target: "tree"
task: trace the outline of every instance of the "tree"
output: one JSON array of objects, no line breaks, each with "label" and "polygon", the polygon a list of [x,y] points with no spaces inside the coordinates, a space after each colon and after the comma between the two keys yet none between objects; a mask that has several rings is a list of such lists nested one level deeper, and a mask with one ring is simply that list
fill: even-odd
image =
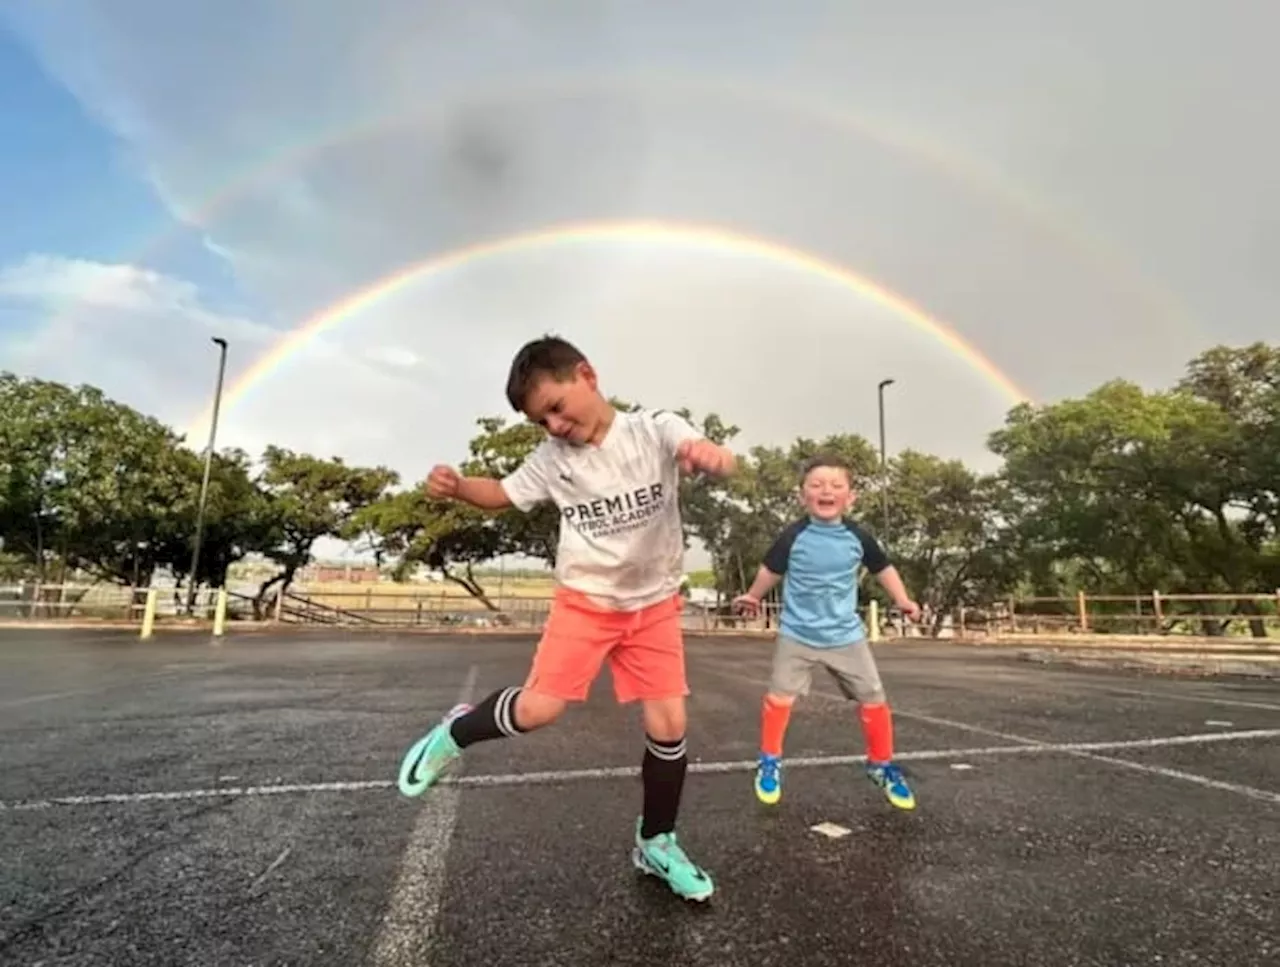
[{"label": "tree", "polygon": [[[553,505],[543,503],[526,513],[513,508],[491,515],[480,533],[475,533],[476,543],[474,547],[466,540],[451,540],[448,547],[442,544],[440,552],[447,559],[465,559],[470,566],[501,555],[518,554],[540,560],[554,567],[558,543],[559,513]],[[533,423],[519,422],[509,425],[501,417],[487,417],[477,421],[480,431],[469,443],[469,457],[459,468],[463,474],[503,479],[521,466],[546,437],[546,431]],[[454,519],[472,529],[478,522],[455,515]],[[498,548],[485,556],[486,549]]]},{"label": "tree", "polygon": [[[554,564],[557,543],[558,513],[553,506],[541,505],[527,515],[514,508],[490,514],[456,501],[434,501],[425,494],[425,480],[411,490],[385,496],[354,514],[346,529],[347,536],[366,535],[379,558],[393,558],[396,562],[394,577],[402,581],[417,564],[426,565],[457,584],[491,610],[499,610],[476,577],[475,567],[499,556],[518,553]],[[469,457],[457,468],[461,474],[501,479],[515,470],[539,444],[546,434],[540,427],[526,422],[509,425],[502,417],[484,417],[476,420],[480,431],[469,443]]]},{"label": "tree", "polygon": [[1168,591],[1217,590],[1224,592],[1273,588],[1280,571],[1272,534],[1258,510],[1262,485],[1243,438],[1243,424],[1219,403],[1185,390],[1147,393],[1130,383],[1116,380],[1082,398],[1037,408],[1024,405],[1011,412],[1005,427],[991,436],[991,449],[1006,459],[1003,475],[1019,511],[1020,544],[1027,556],[1077,562],[1086,590],[1143,595],[1156,588]]},{"label": "tree", "polygon": [[[267,495],[260,489],[254,476],[250,458],[246,452],[234,448],[213,454],[196,584],[217,588],[225,584],[229,567],[252,552],[267,552],[274,537]],[[158,545],[153,561],[168,568],[179,581],[188,581],[198,505],[200,479],[203,473],[203,456],[180,450],[184,458],[188,482],[184,500],[182,529],[167,542]]]},{"label": "tree", "polygon": [[349,467],[337,456],[327,460],[270,445],[263,455],[263,469],[257,482],[263,493],[261,525],[265,553],[283,569],[262,584],[254,600],[255,615],[260,618],[268,592],[278,585],[277,596],[285,593],[299,570],[311,561],[314,543],[325,536],[339,537],[350,533],[352,522],[361,511],[383,497],[399,480],[398,474],[384,467]]},{"label": "tree", "polygon": [[[425,496],[425,480],[407,492],[389,495],[353,517],[347,534],[364,536],[379,557],[396,559],[395,577],[402,580],[416,565],[425,564],[457,584],[491,610],[498,609],[477,577],[476,567],[503,555],[520,555],[555,565],[560,523],[556,507],[542,503],[527,514],[514,508],[490,514],[453,501],[433,501]],[[545,430],[526,421],[509,424],[504,418],[493,416],[477,419],[478,433],[469,443],[469,457],[457,467],[462,474],[501,479],[516,470],[545,438]],[[686,510],[686,539],[699,529],[690,517],[710,528],[716,504],[712,494],[713,482],[700,478],[687,478],[681,482],[681,498]],[[703,421],[703,432],[720,443],[737,431],[712,414]],[[620,412],[633,412],[640,405],[615,398],[610,401]],[[688,411],[679,411],[684,418],[693,420]]]},{"label": "tree", "polygon": [[163,424],[109,398],[93,387],[71,387],[36,379],[24,380],[0,373],[0,489],[4,494],[0,523],[7,548],[31,560],[41,581],[48,579],[47,564],[57,558],[63,568],[83,568],[99,578],[127,584],[149,574],[158,563],[169,563],[160,549],[180,543],[194,521],[194,500],[198,479],[190,453],[179,448],[179,438]]},{"label": "tree", "polygon": [[999,485],[996,478],[979,476],[958,461],[907,450],[890,462],[889,482],[891,531],[881,538],[910,591],[921,604],[930,608],[934,617],[932,633],[937,635],[947,615],[960,605],[989,601],[1009,579],[1000,544]]},{"label": "tree", "polygon": [[1018,513],[1019,543],[1024,550],[1057,559],[1079,560],[1089,590],[1146,591],[1175,581],[1175,565],[1167,541],[1173,519],[1170,509],[1148,499],[1152,449],[1158,442],[1160,422],[1149,399],[1136,385],[1112,382],[1081,400],[1070,400],[1038,409],[1024,403],[1009,413],[1005,427],[990,436],[989,446],[1005,460],[1003,475]]},{"label": "tree", "polygon": [[710,554],[720,593],[733,597],[748,588],[767,550],[786,524],[800,513],[799,488],[803,463],[821,451],[840,455],[851,467],[856,487],[861,488],[874,474],[877,463],[875,451],[862,436],[837,434],[818,441],[800,437],[788,448],[756,446],[740,456],[738,473],[725,481],[716,481],[693,495],[687,520]]},{"label": "tree", "polygon": [[1226,454],[1237,480],[1238,497],[1248,505],[1258,524],[1265,522],[1271,540],[1280,535],[1280,347],[1256,343],[1242,348],[1215,347],[1192,359],[1177,390],[1214,406],[1227,417],[1236,432],[1231,451]]}]

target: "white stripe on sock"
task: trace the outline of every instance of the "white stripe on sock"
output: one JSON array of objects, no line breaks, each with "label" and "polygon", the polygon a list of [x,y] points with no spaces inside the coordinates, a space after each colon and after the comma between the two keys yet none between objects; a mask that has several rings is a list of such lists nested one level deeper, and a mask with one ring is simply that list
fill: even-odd
[{"label": "white stripe on sock", "polygon": [[500,732],[509,737],[514,737],[520,733],[515,724],[514,706],[520,692],[520,688],[510,687],[503,691],[495,704],[495,723]]},{"label": "white stripe on sock", "polygon": [[666,761],[677,761],[686,756],[687,750],[686,740],[682,738],[676,745],[664,745],[646,736],[646,748],[655,758]]}]

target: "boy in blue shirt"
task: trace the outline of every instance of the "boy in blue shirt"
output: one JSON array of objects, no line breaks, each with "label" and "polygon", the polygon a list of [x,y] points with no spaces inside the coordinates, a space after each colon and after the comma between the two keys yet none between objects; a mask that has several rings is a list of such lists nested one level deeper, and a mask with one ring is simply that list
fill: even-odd
[{"label": "boy in blue shirt", "polygon": [[762,597],[785,577],[780,622],[769,689],[763,701],[761,751],[754,787],[759,801],[775,805],[781,797],[781,760],[783,739],[796,696],[809,692],[814,666],[825,667],[847,699],[857,700],[867,756],[866,773],[895,807],[914,809],[914,796],[894,760],[891,712],[857,607],[857,571],[861,564],[871,571],[910,620],[917,620],[921,608],[910,598],[896,569],[873,537],[843,517],[855,500],[850,468],[837,457],[823,455],[806,463],[801,482],[801,498],[807,515],[786,527],[769,550],[749,590],[734,601],[739,610],[758,614]]}]

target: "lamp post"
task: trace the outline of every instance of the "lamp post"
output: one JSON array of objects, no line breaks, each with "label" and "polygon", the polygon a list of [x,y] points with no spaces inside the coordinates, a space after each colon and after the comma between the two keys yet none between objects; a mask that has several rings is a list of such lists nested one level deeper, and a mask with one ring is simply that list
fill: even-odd
[{"label": "lamp post", "polygon": [[878,401],[882,498],[882,520],[883,538],[887,540],[889,521],[889,511],[886,444],[885,439],[885,419],[884,390],[896,381],[891,378],[880,380],[878,387]]},{"label": "lamp post", "polygon": [[212,342],[219,346],[219,359],[208,443],[206,450],[203,477],[200,492],[195,537],[189,579],[189,584],[186,610],[189,615],[193,615],[199,559],[202,541],[204,520],[220,404],[227,351],[227,343],[225,339],[213,337]]}]

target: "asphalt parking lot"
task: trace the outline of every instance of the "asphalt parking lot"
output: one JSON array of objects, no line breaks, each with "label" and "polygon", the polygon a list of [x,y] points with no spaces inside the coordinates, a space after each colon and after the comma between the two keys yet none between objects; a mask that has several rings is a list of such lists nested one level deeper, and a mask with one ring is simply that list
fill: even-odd
[{"label": "asphalt parking lot", "polygon": [[876,650],[895,715],[896,744],[920,802],[915,812],[896,811],[860,774],[857,716],[827,681],[797,707],[787,739],[786,796],[775,809],[757,804],[750,783],[770,643],[732,638],[689,640],[691,765],[680,827],[685,848],[716,877],[718,892],[707,905],[688,905],[630,867],[629,848],[640,801],[638,711],[614,705],[607,672],[587,702],[548,731],[470,748],[456,777],[418,801],[400,797],[394,784],[401,753],[454,703],[524,679],[532,638],[304,635],[207,637],[0,629],[0,963],[20,965],[427,965],[431,967],[688,963],[711,965],[1260,965],[1280,962],[1280,690],[1274,681],[1164,679],[1120,671],[1063,669],[960,646],[887,643]]}]

